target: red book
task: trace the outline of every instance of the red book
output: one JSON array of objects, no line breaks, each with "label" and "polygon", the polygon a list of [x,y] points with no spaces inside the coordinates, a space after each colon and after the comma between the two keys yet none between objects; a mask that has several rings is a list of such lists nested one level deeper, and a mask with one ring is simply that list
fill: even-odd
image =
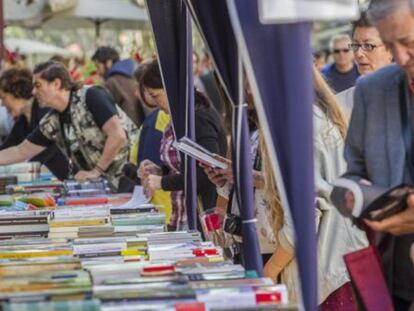
[{"label": "red book", "polygon": [[90,198],[80,198],[66,199],[65,204],[68,205],[92,205],[107,204],[108,202],[108,198],[106,197],[94,197]]}]

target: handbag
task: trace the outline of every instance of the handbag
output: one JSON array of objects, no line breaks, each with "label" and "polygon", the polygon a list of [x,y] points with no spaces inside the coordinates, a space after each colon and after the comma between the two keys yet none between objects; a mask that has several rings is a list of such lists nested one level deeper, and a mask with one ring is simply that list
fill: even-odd
[{"label": "handbag", "polygon": [[344,256],[344,260],[351,279],[352,284],[354,288],[362,310],[373,311],[392,311],[394,310],[391,297],[384,276],[380,259],[377,251],[375,247],[371,245],[366,248],[350,253]]}]

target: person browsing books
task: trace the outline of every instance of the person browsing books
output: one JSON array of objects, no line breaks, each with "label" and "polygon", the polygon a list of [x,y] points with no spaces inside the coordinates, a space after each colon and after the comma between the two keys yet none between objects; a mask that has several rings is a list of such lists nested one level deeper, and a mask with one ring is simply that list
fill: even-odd
[{"label": "person browsing books", "polygon": [[66,68],[60,63],[49,61],[37,65],[34,70],[33,89],[33,94],[43,106],[52,109],[41,120],[38,127],[19,145],[0,151],[0,165],[4,165],[21,162],[33,157],[54,144],[67,156],[71,164],[71,172],[76,180],[94,179],[102,175],[106,177],[113,188],[117,188],[122,166],[127,159],[129,149],[127,128],[127,123],[133,123],[126,116],[117,111],[114,103],[110,96],[102,89],[95,87],[83,87],[72,81]]},{"label": "person browsing books", "polygon": [[[344,177],[357,181],[365,179],[374,185],[386,188],[391,188],[403,183],[414,184],[413,159],[411,155],[413,146],[412,133],[414,126],[414,83],[414,5],[412,0],[372,0],[367,11],[368,17],[372,23],[378,30],[384,44],[391,52],[393,57],[397,64],[383,68],[358,80],[355,91],[354,106],[345,146],[345,156],[348,166]],[[394,306],[396,310],[409,310],[410,306],[414,300],[414,271],[410,256],[410,248],[414,241],[414,233],[397,236],[378,234],[377,239],[383,251],[381,255],[386,278],[393,297]],[[413,200],[411,196],[407,200],[408,209],[400,214],[380,222],[368,223],[372,228],[396,233],[409,232],[412,227]],[[397,231],[398,225],[401,231]]]},{"label": "person browsing books", "polygon": [[[176,139],[171,121],[163,133],[160,150],[162,165],[159,166],[149,160],[142,161],[137,172],[146,191],[150,195],[156,190],[161,190],[171,191],[172,209],[172,214],[169,226],[171,230],[179,230],[183,228],[187,225],[187,220],[183,194],[184,186],[184,177],[181,173],[181,160],[178,151],[173,147],[173,143]],[[221,155],[226,154],[227,145],[225,132],[221,118],[206,96],[196,90],[195,93],[195,120],[196,142],[211,152]],[[141,98],[151,97],[165,113],[170,114],[167,96],[163,86],[161,75],[157,60],[147,65],[140,81]],[[215,187],[208,179],[202,169],[197,167],[197,192],[200,196],[204,210],[215,206],[216,196]]]},{"label": "person browsing books", "polygon": [[[12,68],[4,71],[0,78],[0,97],[2,100],[2,105],[6,107],[8,111],[16,121],[10,133],[0,147],[1,150],[20,144],[38,125],[40,120],[50,110],[46,108],[41,108],[37,100],[32,95],[32,73],[27,69]],[[31,159],[31,161],[37,161],[43,164],[60,180],[67,178],[69,171],[69,162],[63,153],[53,144],[47,149]]]}]

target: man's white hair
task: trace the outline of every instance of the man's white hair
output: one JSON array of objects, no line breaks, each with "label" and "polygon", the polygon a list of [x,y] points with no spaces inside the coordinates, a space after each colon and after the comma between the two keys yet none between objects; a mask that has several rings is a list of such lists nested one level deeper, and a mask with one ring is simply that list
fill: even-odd
[{"label": "man's white hair", "polygon": [[395,11],[400,8],[407,8],[414,12],[414,0],[371,0],[368,7],[367,12],[368,19],[374,24],[376,24],[383,19],[391,14]]},{"label": "man's white hair", "polygon": [[329,46],[331,53],[335,48],[335,44],[340,41],[346,41],[350,42],[351,41],[351,37],[347,34],[340,34],[333,36],[330,40]]}]

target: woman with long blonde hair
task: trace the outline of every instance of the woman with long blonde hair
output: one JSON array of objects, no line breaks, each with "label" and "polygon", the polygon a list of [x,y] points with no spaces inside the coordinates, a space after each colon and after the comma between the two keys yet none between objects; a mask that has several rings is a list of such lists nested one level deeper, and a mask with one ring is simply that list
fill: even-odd
[{"label": "woman with long blonde hair", "polygon": [[[319,72],[314,67],[313,71],[315,96],[314,111],[314,145],[315,173],[315,193],[316,223],[318,242],[319,303],[322,311],[331,310],[358,310],[358,306],[353,292],[343,259],[343,255],[367,246],[366,234],[353,226],[349,219],[343,218],[336,210],[330,201],[331,183],[345,171],[345,162],[343,156],[344,139],[347,131],[347,124],[346,119],[334,95]],[[277,246],[272,256],[265,266],[264,271],[265,275],[275,280],[279,277],[287,285],[291,302],[297,302],[299,295],[299,281],[296,263],[294,256],[294,237],[292,220],[279,199],[276,181],[272,172],[271,165],[263,138],[261,143],[265,184],[264,190],[266,199],[271,207],[273,219],[273,227],[277,240]]]}]

